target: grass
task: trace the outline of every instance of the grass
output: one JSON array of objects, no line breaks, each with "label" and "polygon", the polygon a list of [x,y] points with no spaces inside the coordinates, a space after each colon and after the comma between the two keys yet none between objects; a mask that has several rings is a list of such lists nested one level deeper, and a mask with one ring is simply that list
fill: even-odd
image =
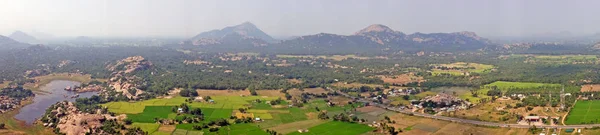
[{"label": "grass", "polygon": [[132,123],[132,127],[138,127],[142,129],[142,131],[147,132],[149,134],[151,134],[157,131],[160,126],[159,124],[155,123]]},{"label": "grass", "polygon": [[600,100],[585,100],[583,101],[578,101],[569,113],[569,114],[566,119],[565,124],[573,125],[574,124],[595,124],[600,123]]},{"label": "grass", "polygon": [[294,132],[287,135],[359,135],[370,131],[374,129],[366,125],[353,123],[349,123],[336,121],[331,121],[326,123],[324,123],[307,129],[310,131],[305,133]]}]

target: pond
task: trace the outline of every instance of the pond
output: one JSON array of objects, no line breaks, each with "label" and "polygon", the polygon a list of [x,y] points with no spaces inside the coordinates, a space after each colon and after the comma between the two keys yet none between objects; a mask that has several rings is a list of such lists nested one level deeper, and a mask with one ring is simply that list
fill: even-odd
[{"label": "pond", "polygon": [[[72,81],[60,80],[54,80],[39,89],[45,91],[44,94],[36,94],[34,98],[32,103],[25,106],[20,109],[18,114],[15,117],[16,119],[24,121],[28,124],[32,124],[35,120],[39,118],[45,113],[46,109],[57,102],[68,100],[66,101],[72,101],[72,102],[76,100],[76,98],[70,98],[74,95],[78,94],[74,92],[69,91],[65,91],[64,88],[68,86],[77,86],[82,83]],[[97,94],[97,92],[87,92],[85,93],[79,93],[79,99],[80,98],[90,97]]]}]

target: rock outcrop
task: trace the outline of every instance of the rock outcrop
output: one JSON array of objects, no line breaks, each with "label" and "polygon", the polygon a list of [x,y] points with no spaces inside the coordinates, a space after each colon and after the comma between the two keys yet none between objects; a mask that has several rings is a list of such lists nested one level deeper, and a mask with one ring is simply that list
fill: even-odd
[{"label": "rock outcrop", "polygon": [[102,134],[103,132],[101,128],[104,121],[109,120],[120,120],[125,119],[126,115],[112,116],[98,109],[95,114],[85,113],[80,111],[72,102],[59,102],[50,107],[53,109],[43,117],[41,121],[45,127],[53,127],[58,129],[60,133],[63,133],[67,135],[80,135],[89,133],[96,134]]},{"label": "rock outcrop", "polygon": [[134,56],[130,57],[118,61],[114,64],[108,65],[107,68],[108,70],[113,71],[112,76],[109,80],[108,84],[116,91],[121,93],[130,99],[138,99],[139,95],[145,93],[137,87],[142,84],[143,84],[142,79],[134,75],[129,74],[137,71],[150,69],[152,67],[152,63],[141,56]]}]

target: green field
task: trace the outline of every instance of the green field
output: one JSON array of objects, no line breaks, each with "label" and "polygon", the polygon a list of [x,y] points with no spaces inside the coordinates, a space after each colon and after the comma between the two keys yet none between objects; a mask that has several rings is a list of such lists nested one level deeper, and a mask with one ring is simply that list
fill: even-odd
[{"label": "green field", "polygon": [[193,126],[194,124],[178,124],[177,126],[176,124],[177,130],[173,133],[176,134],[181,134],[186,131],[188,135],[192,132],[194,133],[198,132],[202,132],[206,135],[220,134],[239,135],[269,135],[268,133],[257,126],[258,125],[252,124],[235,124],[228,126],[219,128],[219,131],[215,132],[211,132],[207,129],[203,129],[202,131],[194,131]]},{"label": "green field", "polygon": [[[169,99],[155,99],[147,100],[139,102],[111,102],[101,105],[108,108],[111,112],[123,114],[135,114],[142,113],[146,106],[177,106],[187,102],[184,101],[188,98],[180,97],[176,97]],[[193,108],[213,108],[234,109],[245,108],[250,106],[251,102],[257,99],[266,100],[264,101],[270,100],[274,100],[279,97],[269,97],[265,98],[257,96],[248,96],[244,97],[238,96],[214,96],[211,98],[215,101],[214,103],[198,102],[188,103],[189,106]]]},{"label": "green field", "polygon": [[540,83],[521,82],[513,82],[501,81],[497,81],[495,82],[490,84],[484,85],[484,88],[492,88],[490,87],[495,86],[499,89],[505,91],[511,89],[518,89],[537,88],[543,88],[541,87],[554,88],[560,87],[563,85],[558,84]]},{"label": "green field", "polygon": [[133,122],[132,127],[138,127],[142,129],[144,131],[149,133],[147,134],[151,134],[157,131],[160,126],[159,124],[155,123],[134,123]]},{"label": "green field", "polygon": [[590,63],[594,63],[598,60],[598,56],[596,55],[511,55],[510,58],[526,58],[525,63],[529,63],[550,64],[571,64]]},{"label": "green field", "polygon": [[571,110],[565,121],[565,124],[571,125],[578,124],[596,124],[600,123],[600,100],[586,100],[584,101],[578,101],[575,105]]},{"label": "green field", "polygon": [[336,121],[332,121],[326,123],[315,126],[308,129],[310,131],[305,133],[293,132],[287,135],[359,135],[370,131],[374,129],[366,125],[361,124],[349,123]]},{"label": "green field", "polygon": [[155,123],[154,118],[169,118],[169,114],[174,114],[172,111],[172,106],[146,106],[143,112],[144,113],[134,114],[128,114],[127,117],[128,118],[132,120],[133,122],[148,123]]},{"label": "green field", "polygon": [[436,76],[444,74],[449,74],[455,76],[463,76],[467,74],[465,73],[486,73],[491,72],[494,67],[493,65],[490,65],[475,63],[455,62],[457,63],[445,64],[433,64],[432,66],[454,67],[459,68],[463,68],[465,69],[454,70],[450,70],[434,69],[431,71],[432,75]]}]

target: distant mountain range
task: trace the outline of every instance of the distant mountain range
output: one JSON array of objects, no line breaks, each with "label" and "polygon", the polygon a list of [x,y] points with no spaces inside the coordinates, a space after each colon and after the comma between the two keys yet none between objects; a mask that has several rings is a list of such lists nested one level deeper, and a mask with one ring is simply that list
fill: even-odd
[{"label": "distant mountain range", "polygon": [[371,25],[351,35],[341,35],[325,33],[321,33],[313,35],[307,35],[277,42],[270,36],[259,29],[252,23],[246,22],[239,25],[224,28],[220,30],[215,30],[201,33],[187,41],[186,44],[201,45],[206,47],[229,48],[254,48],[259,47],[267,50],[276,51],[288,50],[291,51],[305,51],[310,52],[314,51],[337,52],[344,50],[343,52],[377,51],[392,50],[404,50],[409,51],[430,50],[434,51],[453,50],[475,50],[484,48],[492,44],[490,40],[478,36],[473,32],[435,33],[431,33],[427,34],[423,33],[406,34],[402,32],[394,30],[384,25],[378,24]]},{"label": "distant mountain range", "polygon": [[25,48],[30,45],[23,43],[19,42],[11,38],[4,36],[0,35],[0,50],[7,49],[24,48]]},{"label": "distant mountain range", "polygon": [[9,34],[9,37],[17,41],[24,43],[34,44],[39,43],[39,40],[32,36],[25,33],[21,31],[17,31],[13,32],[10,36]]}]

